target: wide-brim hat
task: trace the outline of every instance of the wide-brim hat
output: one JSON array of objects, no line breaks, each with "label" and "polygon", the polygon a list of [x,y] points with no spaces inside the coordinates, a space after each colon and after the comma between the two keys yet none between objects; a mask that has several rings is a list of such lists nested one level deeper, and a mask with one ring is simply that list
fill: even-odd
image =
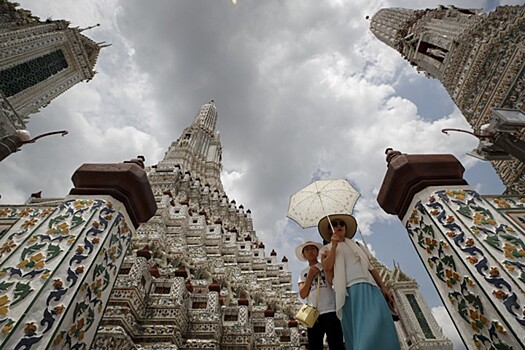
[{"label": "wide-brim hat", "polygon": [[[332,214],[334,215],[329,215],[330,221],[341,220],[345,222],[346,226],[346,232],[345,237],[351,239],[355,235],[357,228],[357,224],[356,220],[352,215],[346,214]],[[329,226],[328,215],[319,221],[318,226],[318,230],[320,234],[325,241],[330,242],[332,234],[332,231]]]},{"label": "wide-brim hat", "polygon": [[296,247],[295,252],[297,258],[301,261],[306,261],[308,260],[304,257],[303,250],[306,246],[315,246],[319,251],[323,246],[323,244],[319,242],[309,241],[305,241],[305,242]]}]

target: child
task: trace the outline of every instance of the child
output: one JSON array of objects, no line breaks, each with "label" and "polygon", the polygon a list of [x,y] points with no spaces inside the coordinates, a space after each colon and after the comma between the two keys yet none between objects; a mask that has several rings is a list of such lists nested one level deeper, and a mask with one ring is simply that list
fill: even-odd
[{"label": "child", "polygon": [[[306,241],[297,247],[295,251],[297,258],[301,261],[307,261],[309,266],[301,271],[299,278],[299,293],[301,298],[305,299],[309,305],[316,306],[318,300],[317,308],[320,314],[315,325],[307,330],[308,340],[310,350],[322,350],[325,333],[330,350],[340,350],[344,349],[342,328],[336,313],[334,292],[329,284],[318,260],[319,249],[323,246],[320,242]],[[319,298],[316,297],[319,290]]]}]

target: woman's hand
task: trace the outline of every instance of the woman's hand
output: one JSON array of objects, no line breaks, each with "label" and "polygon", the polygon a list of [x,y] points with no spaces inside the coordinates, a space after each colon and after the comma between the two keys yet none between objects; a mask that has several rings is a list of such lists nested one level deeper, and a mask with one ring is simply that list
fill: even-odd
[{"label": "woman's hand", "polygon": [[334,234],[333,233],[331,237],[332,249],[334,249],[335,250],[339,242],[345,241],[344,240],[344,236],[342,240],[338,235]]}]

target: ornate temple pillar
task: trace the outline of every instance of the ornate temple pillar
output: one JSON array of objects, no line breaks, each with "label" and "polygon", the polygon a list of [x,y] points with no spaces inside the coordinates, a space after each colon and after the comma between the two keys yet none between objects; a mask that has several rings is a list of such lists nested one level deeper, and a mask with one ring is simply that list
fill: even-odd
[{"label": "ornate temple pillar", "polygon": [[408,155],[390,150],[387,154],[388,169],[377,199],[381,207],[388,213],[397,215],[402,221],[414,246],[463,340],[469,349],[525,349],[525,242],[525,196],[481,196],[463,180],[464,168],[453,155]]},{"label": "ornate temple pillar", "polygon": [[265,337],[270,338],[274,338],[275,336],[275,323],[274,318],[275,312],[271,307],[269,304],[267,310],[266,309],[264,313],[265,321]]},{"label": "ornate temple pillar", "polygon": [[288,326],[290,330],[290,343],[293,349],[299,348],[300,344],[299,332],[298,327],[298,322],[293,318],[291,318],[288,322]]},{"label": "ornate temple pillar", "polygon": [[0,206],[0,349],[90,348],[97,328],[133,233],[140,223],[147,221],[155,212],[156,206],[146,175],[138,160],[121,164],[83,164],[73,176],[74,187],[65,199],[21,206]]},{"label": "ornate temple pillar", "polygon": [[248,301],[245,297],[243,299],[241,295],[241,299],[238,300],[238,322],[239,326],[244,327],[250,326],[249,325],[249,306]]}]

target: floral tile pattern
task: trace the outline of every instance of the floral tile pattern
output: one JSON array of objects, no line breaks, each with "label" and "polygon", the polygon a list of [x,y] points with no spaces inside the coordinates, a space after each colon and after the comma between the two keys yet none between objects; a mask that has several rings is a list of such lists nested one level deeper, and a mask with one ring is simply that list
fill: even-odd
[{"label": "floral tile pattern", "polygon": [[419,200],[405,222],[408,233],[440,293],[448,309],[456,313],[455,321],[469,347],[481,349],[500,349],[523,348],[524,344],[520,334],[525,333],[525,236],[521,225],[515,220],[525,216],[521,198],[491,197],[483,198],[469,187],[460,187],[449,190],[427,189],[418,195]]},{"label": "floral tile pattern", "polygon": [[16,220],[11,227],[0,232],[0,348],[23,349],[40,348],[50,343],[61,348],[89,348],[90,344],[84,341],[93,337],[126,250],[131,239],[132,227],[127,225],[127,216],[123,205],[108,198],[104,199],[95,198],[67,199],[56,208],[34,208],[0,207],[0,220]]}]

